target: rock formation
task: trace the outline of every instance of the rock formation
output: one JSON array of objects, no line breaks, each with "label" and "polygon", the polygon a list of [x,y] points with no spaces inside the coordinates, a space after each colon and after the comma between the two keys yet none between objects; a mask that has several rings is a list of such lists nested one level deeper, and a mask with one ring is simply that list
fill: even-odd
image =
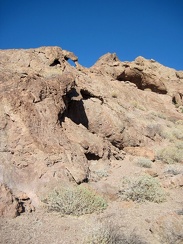
[{"label": "rock formation", "polygon": [[[1,205],[0,210],[0,215],[6,215],[10,210],[5,211],[2,204],[7,205],[7,210],[12,203],[12,217],[24,210],[17,210],[22,200],[20,195],[26,194],[29,204],[29,209],[39,206],[41,194],[49,188],[66,181],[73,181],[79,184],[90,181],[90,165],[92,161],[109,161],[113,159],[122,160],[127,153],[138,151],[138,155],[143,156],[147,150],[150,158],[155,158],[151,149],[156,142],[161,140],[159,133],[162,116],[167,117],[172,121],[183,120],[181,109],[183,102],[183,72],[166,67],[153,60],[148,60],[139,56],[134,62],[121,62],[116,55],[108,53],[102,57],[90,68],[85,68],[78,63],[78,58],[72,53],[57,47],[42,47],[37,49],[19,50],[0,50],[0,118],[0,177],[1,191],[7,194],[6,200],[0,196]],[[68,59],[72,60],[76,64],[75,68],[69,64]],[[152,120],[156,117],[157,121]]]}]

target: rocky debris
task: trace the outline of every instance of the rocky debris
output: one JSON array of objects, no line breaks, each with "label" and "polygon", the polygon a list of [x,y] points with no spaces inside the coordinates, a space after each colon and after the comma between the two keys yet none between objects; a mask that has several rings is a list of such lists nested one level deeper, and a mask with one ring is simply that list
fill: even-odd
[{"label": "rocky debris", "polygon": [[[129,154],[143,156],[154,160],[154,154],[152,147],[161,142],[162,139],[156,125],[164,123],[164,118],[171,118],[172,121],[183,120],[182,112],[176,110],[174,103],[181,104],[182,100],[182,73],[163,66],[156,62],[139,57],[134,62],[121,62],[115,54],[107,54],[103,56],[90,68],[85,68],[78,63],[78,58],[72,53],[57,47],[41,47],[36,49],[0,50],[0,114],[1,118],[0,123],[0,182],[8,187],[13,192],[24,192],[27,198],[18,197],[13,200],[14,204],[20,204],[29,212],[39,205],[42,192],[63,182],[72,181],[78,184],[101,178],[91,174],[94,170],[92,162],[101,162],[110,166],[110,160],[123,160],[125,156],[124,150]],[[75,62],[76,67],[69,65],[68,58]],[[3,215],[8,212],[3,210]]]},{"label": "rocky debris", "polygon": [[170,177],[166,177],[163,181],[162,183],[165,188],[170,188],[183,187],[183,174],[177,174],[179,175],[174,175]]}]

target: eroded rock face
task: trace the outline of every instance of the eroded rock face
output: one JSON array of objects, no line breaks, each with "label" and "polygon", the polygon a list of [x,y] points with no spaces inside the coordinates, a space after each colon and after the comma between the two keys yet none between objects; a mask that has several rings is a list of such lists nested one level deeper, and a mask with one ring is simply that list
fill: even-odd
[{"label": "eroded rock face", "polygon": [[13,218],[17,216],[22,210],[20,205],[13,195],[12,194],[11,190],[5,185],[4,184],[0,184],[0,216],[12,217]]},{"label": "eroded rock face", "polygon": [[[106,54],[90,69],[83,67],[78,63],[78,58],[72,53],[57,47],[42,47],[37,49],[19,50],[0,50],[0,57],[0,138],[0,183],[4,184],[14,192],[24,192],[31,201],[32,206],[39,206],[41,193],[65,181],[73,181],[79,184],[90,180],[90,161],[97,160],[109,161],[113,159],[123,160],[125,154],[123,148],[131,147],[133,152],[133,147],[145,147],[152,146],[158,138],[157,125],[152,124],[152,118],[158,113],[163,113],[163,117],[170,116],[173,120],[183,119],[182,113],[177,112],[172,100],[177,91],[179,95],[182,84],[181,73],[140,57],[133,62],[121,62],[115,54]],[[68,58],[76,63],[76,67],[69,65]],[[143,90],[149,87],[153,92]],[[175,100],[178,104],[180,99],[176,96]]]}]

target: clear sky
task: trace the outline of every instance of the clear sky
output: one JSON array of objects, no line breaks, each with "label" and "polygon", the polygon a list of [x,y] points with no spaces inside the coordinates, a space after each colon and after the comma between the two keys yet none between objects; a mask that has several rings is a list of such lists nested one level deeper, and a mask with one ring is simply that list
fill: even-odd
[{"label": "clear sky", "polygon": [[183,0],[84,0],[19,0],[0,0],[0,49],[21,48],[34,48],[42,46],[59,46],[64,49],[74,52],[79,58],[79,62],[82,66],[90,67],[97,61],[99,57],[108,52],[116,53],[121,61],[132,61],[138,56],[142,56],[148,59],[154,59],[162,64],[179,70],[183,70]]}]

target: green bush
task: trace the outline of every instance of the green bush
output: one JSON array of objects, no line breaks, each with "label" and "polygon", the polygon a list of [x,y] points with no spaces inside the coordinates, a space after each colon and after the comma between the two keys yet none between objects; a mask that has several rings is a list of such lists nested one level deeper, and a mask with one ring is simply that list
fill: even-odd
[{"label": "green bush", "polygon": [[180,144],[171,145],[158,151],[156,157],[158,159],[166,163],[171,164],[175,163],[179,163],[183,161],[183,152],[182,143],[178,143]]},{"label": "green bush", "polygon": [[48,209],[48,211],[54,211],[59,212],[64,215],[71,215],[80,216],[80,215],[92,213],[96,211],[100,211],[104,210],[107,206],[107,202],[100,196],[93,191],[81,186],[76,186],[78,187],[66,187],[58,189],[54,189],[43,201],[46,205]]},{"label": "green bush", "polygon": [[120,194],[123,200],[130,200],[140,202],[148,201],[153,202],[159,203],[165,201],[166,199],[166,195],[159,183],[158,180],[148,175],[144,175],[134,179],[130,180],[125,183],[120,191]]},{"label": "green bush", "polygon": [[137,165],[139,165],[141,167],[147,168],[151,168],[152,166],[152,161],[150,159],[142,157],[141,157],[137,159]]}]

